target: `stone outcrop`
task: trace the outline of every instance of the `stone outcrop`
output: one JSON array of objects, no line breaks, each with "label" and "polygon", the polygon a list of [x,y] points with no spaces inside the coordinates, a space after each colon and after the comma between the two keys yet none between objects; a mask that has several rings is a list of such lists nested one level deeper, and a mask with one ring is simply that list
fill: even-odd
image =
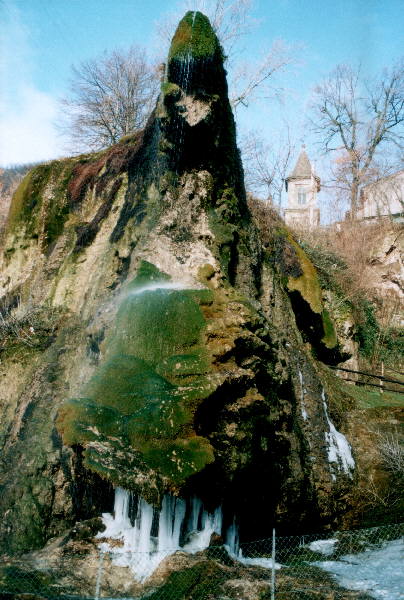
[{"label": "stone outcrop", "polygon": [[288,230],[279,226],[268,245],[263,245],[247,206],[233,117],[229,103],[222,51],[208,20],[200,13],[187,13],[174,35],[160,98],[144,132],[129,136],[107,151],[39,165],[26,176],[13,198],[5,236],[1,284],[6,317],[21,326],[2,339],[1,446],[1,551],[15,554],[37,548],[76,523],[112,509],[113,487],[118,485],[136,492],[158,506],[165,491],[184,496],[199,495],[208,507],[221,504],[228,523],[237,515],[243,540],[266,537],[274,524],[283,532],[333,525],[347,505],[347,493],[355,481],[354,464],[345,431],[344,413],[352,401],[342,393],[323,363],[336,363],[343,358],[332,320],[326,309],[315,268]]}]

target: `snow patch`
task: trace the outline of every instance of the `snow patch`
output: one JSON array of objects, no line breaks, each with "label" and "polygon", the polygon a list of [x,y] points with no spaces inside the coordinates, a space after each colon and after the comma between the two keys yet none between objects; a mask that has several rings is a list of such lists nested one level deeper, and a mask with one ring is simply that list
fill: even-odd
[{"label": "snow patch", "polygon": [[367,550],[362,553],[354,555],[350,554],[343,556],[337,561],[323,561],[312,563],[316,566],[334,575],[339,585],[351,590],[367,592],[371,596],[377,600],[402,600],[404,596],[404,560],[404,538],[386,543],[380,548]]},{"label": "snow patch", "polygon": [[339,539],[332,539],[322,540],[318,540],[311,543],[308,546],[310,550],[329,556],[332,555],[335,549],[335,545],[336,545]]}]

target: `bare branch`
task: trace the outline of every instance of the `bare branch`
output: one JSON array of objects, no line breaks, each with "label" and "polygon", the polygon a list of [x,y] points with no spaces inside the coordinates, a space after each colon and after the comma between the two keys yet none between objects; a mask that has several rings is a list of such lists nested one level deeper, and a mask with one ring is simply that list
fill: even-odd
[{"label": "bare branch", "polygon": [[257,132],[251,132],[242,140],[241,149],[245,173],[245,177],[247,189],[253,194],[264,195],[266,199],[270,199],[274,205],[280,206],[284,182],[290,167],[290,161],[295,152],[296,144],[292,141],[289,127],[286,123],[281,135],[276,135],[277,143],[270,145],[266,144]]},{"label": "bare branch", "polygon": [[61,101],[64,113],[64,118],[60,128],[68,134],[73,148],[82,151],[86,149],[95,150],[114,144],[123,136],[142,128],[155,103],[158,87],[158,71],[150,65],[144,51],[134,45],[126,50],[116,50],[92,60],[86,61],[72,68],[70,94]]},{"label": "bare branch", "polygon": [[366,183],[378,154],[384,149],[393,145],[401,148],[404,140],[403,124],[404,120],[404,72],[401,65],[383,73],[380,79],[374,82],[362,81],[360,68],[356,69],[345,65],[339,65],[324,82],[315,89],[311,120],[311,127],[325,153],[338,151],[338,156],[334,166],[334,172],[336,187],[343,181],[350,194],[351,217],[355,218],[359,200],[360,186]]},{"label": "bare branch", "polygon": [[296,62],[296,48],[287,45],[281,40],[276,40],[272,45],[268,52],[263,56],[261,60],[253,64],[249,63],[241,64],[230,81],[230,98],[233,108],[237,108],[240,105],[246,106],[257,98],[257,93],[259,89],[260,97],[268,97],[271,93],[272,86],[272,95],[279,93],[279,88],[277,89],[272,85],[274,73],[281,73],[289,66]]}]

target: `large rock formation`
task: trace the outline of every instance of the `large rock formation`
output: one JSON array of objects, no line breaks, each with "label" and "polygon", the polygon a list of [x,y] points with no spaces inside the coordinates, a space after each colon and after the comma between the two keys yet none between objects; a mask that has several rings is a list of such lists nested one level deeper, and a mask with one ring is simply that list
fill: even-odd
[{"label": "large rock formation", "polygon": [[344,432],[344,411],[350,405],[321,361],[335,363],[343,359],[331,318],[325,308],[315,268],[286,228],[276,227],[264,247],[248,210],[220,46],[205,16],[189,12],[180,23],[172,43],[160,98],[145,130],[100,153],[52,162],[36,167],[25,178],[13,198],[6,231],[2,267],[3,304],[9,326],[2,331],[0,444],[2,448],[0,547],[3,552],[18,553],[42,546],[49,538],[112,507],[114,485],[132,490],[158,506],[165,491],[185,497],[198,495],[209,508],[222,504],[226,523],[238,518],[242,540],[264,538],[275,523],[280,531],[312,529],[333,524],[346,508],[346,494],[355,479],[354,462]]}]

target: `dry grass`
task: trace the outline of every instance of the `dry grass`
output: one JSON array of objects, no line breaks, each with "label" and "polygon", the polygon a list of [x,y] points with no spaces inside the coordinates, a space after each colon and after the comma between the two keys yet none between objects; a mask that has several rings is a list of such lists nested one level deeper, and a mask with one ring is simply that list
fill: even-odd
[{"label": "dry grass", "polygon": [[309,231],[296,231],[297,239],[320,251],[330,252],[343,259],[347,268],[335,273],[339,283],[349,299],[354,302],[358,299],[366,299],[370,301],[375,301],[374,276],[373,267],[375,251],[379,249],[382,240],[393,234],[393,237],[397,237],[403,232],[403,226],[387,220],[367,224],[362,221],[345,222],[341,224]]},{"label": "dry grass", "polygon": [[254,221],[260,232],[263,245],[267,247],[272,243],[275,233],[281,228],[285,228],[285,224],[273,206],[268,202],[266,202],[252,196],[248,196],[247,202]]},{"label": "dry grass", "polygon": [[24,305],[19,301],[16,308],[10,309],[4,306],[0,308],[0,351],[9,350],[17,347],[21,345],[33,348],[46,347],[50,341],[57,327],[60,315],[60,312],[56,309],[47,305],[36,306]]}]

